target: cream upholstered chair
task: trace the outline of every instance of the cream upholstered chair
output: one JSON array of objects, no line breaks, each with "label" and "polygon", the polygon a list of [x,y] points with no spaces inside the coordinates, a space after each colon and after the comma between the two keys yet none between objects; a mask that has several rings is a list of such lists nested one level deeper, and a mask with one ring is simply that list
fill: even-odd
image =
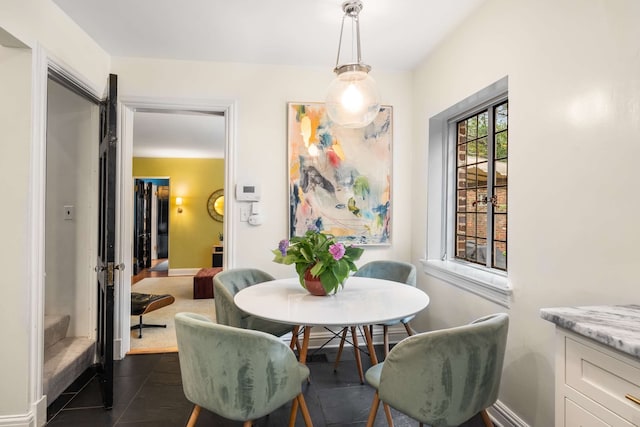
[{"label": "cream upholstered chair", "polygon": [[[419,421],[434,427],[458,426],[480,412],[487,427],[493,426],[485,410],[497,401],[506,345],[509,319],[507,314],[500,313],[478,319],[467,325],[413,335],[398,343],[389,353],[385,361],[366,370],[366,381],[376,389],[367,425],[373,426],[380,401]],[[389,426],[394,426],[388,410],[387,419]]]},{"label": "cream upholstered chair", "polygon": [[240,328],[256,330],[272,334],[279,337],[284,335],[289,332],[293,332],[291,344],[292,349],[297,343],[298,326],[268,321],[244,312],[237,307],[234,302],[234,297],[236,293],[245,288],[259,283],[274,280],[273,276],[261,270],[252,268],[237,268],[235,269],[225,270],[215,275],[213,279],[215,300],[216,318],[217,323]]},{"label": "cream upholstered chair", "polygon": [[276,337],[267,333],[215,324],[207,317],[192,313],[179,313],[175,315],[176,332],[183,388],[186,398],[195,405],[187,426],[194,426],[202,407],[226,418],[244,422],[244,427],[250,427],[253,420],[263,417],[288,402],[293,401],[289,424],[294,427],[298,406],[302,413],[306,426],[313,426],[302,392],[302,382],[309,377],[309,369],[298,362],[294,353]]},{"label": "cream upholstered chair", "polygon": [[[398,261],[380,260],[369,262],[360,267],[354,276],[359,277],[367,277],[388,280],[402,283],[416,287],[416,268],[413,264]],[[361,383],[364,383],[362,366],[358,348],[357,336],[355,327],[351,326],[342,329],[341,333],[341,340],[334,365],[334,370],[336,370],[340,360],[346,338],[347,332],[350,328],[353,341],[356,361],[359,372]],[[382,324],[383,328],[384,352],[385,358],[389,350],[388,328],[397,324],[403,324],[409,336],[415,334],[409,323],[415,316],[413,315],[402,319],[399,319]]]}]

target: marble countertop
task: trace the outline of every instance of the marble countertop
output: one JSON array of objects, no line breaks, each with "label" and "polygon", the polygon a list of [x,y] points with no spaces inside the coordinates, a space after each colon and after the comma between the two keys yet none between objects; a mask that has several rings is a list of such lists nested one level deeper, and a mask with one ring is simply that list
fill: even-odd
[{"label": "marble countertop", "polygon": [[601,306],[559,307],[541,309],[541,317],[561,327],[606,345],[640,359],[640,305],[606,305]]}]

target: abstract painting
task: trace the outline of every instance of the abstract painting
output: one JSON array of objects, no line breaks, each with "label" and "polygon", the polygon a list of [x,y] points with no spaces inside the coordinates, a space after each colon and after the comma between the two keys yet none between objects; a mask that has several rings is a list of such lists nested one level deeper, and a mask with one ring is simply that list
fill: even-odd
[{"label": "abstract painting", "polygon": [[328,117],[323,103],[288,103],[288,167],[290,207],[289,220],[289,237],[304,235],[307,230],[315,230],[332,234],[341,242],[362,245],[387,245],[391,243],[392,113],[391,106],[383,106],[375,120],[366,127],[357,129],[344,128],[333,124]]}]

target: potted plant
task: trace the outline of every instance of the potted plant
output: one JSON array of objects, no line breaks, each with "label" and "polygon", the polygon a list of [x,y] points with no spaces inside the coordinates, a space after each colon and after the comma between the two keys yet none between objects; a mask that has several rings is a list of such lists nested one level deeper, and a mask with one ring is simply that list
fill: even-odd
[{"label": "potted plant", "polygon": [[288,240],[280,241],[277,249],[272,250],[275,257],[272,261],[287,265],[295,264],[296,271],[299,277],[301,286],[315,294],[310,288],[311,284],[307,282],[305,278],[309,281],[320,281],[322,289],[317,294],[325,294],[336,293],[339,287],[343,285],[350,272],[356,272],[357,268],[353,261],[358,261],[364,250],[360,248],[338,242],[333,235],[311,230],[306,232],[304,236],[295,236]]}]

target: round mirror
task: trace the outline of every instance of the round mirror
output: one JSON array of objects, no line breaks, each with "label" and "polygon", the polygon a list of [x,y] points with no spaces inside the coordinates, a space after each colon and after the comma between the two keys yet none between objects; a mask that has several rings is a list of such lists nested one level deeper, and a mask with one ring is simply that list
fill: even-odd
[{"label": "round mirror", "polygon": [[220,189],[213,192],[209,197],[207,203],[207,210],[212,219],[217,220],[215,221],[223,222],[224,208],[224,189]]}]

